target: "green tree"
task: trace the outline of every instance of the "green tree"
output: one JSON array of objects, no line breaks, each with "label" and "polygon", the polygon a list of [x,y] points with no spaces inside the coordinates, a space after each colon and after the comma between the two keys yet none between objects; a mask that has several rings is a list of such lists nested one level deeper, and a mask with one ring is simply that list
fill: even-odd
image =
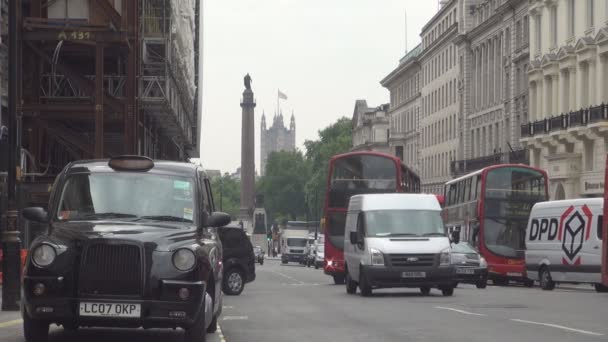
[{"label": "green tree", "polygon": [[212,190],[216,208],[216,210],[220,210],[228,213],[234,221],[239,214],[240,206],[240,195],[241,187],[240,180],[233,179],[227,173],[223,176],[214,178],[211,181]]},{"label": "green tree", "polygon": [[274,152],[269,155],[264,176],[259,180],[258,187],[258,192],[264,194],[264,199],[265,207],[269,215],[269,222],[276,220],[280,221],[285,219],[292,220],[303,218],[306,213],[305,208],[305,196],[304,187],[309,178],[309,167],[304,157],[300,151],[290,152],[281,151],[283,152]]},{"label": "green tree", "polygon": [[336,122],[325,128],[319,131],[319,139],[313,141],[309,140],[305,141],[306,153],[306,158],[310,166],[310,177],[305,186],[305,198],[313,218],[318,219],[323,205],[327,179],[329,161],[332,156],[350,151],[352,147],[352,120],[343,116]]}]

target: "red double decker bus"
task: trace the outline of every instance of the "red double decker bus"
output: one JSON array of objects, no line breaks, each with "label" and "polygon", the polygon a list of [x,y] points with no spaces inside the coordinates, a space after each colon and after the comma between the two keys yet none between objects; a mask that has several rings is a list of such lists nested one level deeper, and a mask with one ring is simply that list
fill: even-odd
[{"label": "red double decker bus", "polygon": [[346,215],[350,198],[354,195],[376,193],[393,193],[397,192],[414,193],[420,192],[420,178],[398,158],[388,154],[365,151],[347,153],[334,156],[330,161],[322,224],[325,235],[324,270],[325,274],[332,276],[336,284],[342,284],[344,280],[344,261],[343,250]]},{"label": "red double decker bus", "polygon": [[533,283],[525,274],[525,234],[530,212],[535,203],[548,200],[548,184],[546,171],[523,165],[503,164],[488,167],[447,182],[444,189],[445,202],[444,213],[445,223],[449,230],[460,230],[461,241],[469,242],[486,259],[488,266],[488,276],[495,284],[506,285],[511,279],[532,287]]}]

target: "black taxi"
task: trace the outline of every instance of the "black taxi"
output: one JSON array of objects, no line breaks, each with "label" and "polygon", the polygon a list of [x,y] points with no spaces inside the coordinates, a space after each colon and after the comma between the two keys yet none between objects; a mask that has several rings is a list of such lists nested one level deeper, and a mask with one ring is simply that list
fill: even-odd
[{"label": "black taxi", "polygon": [[48,208],[26,208],[21,212],[26,219],[48,223],[48,231],[35,239],[29,250],[24,272],[22,292],[22,314],[25,339],[29,342],[47,341],[50,324],[56,324],[70,330],[80,327],[106,327],[183,328],[185,342],[205,341],[207,332],[215,332],[222,305],[222,249],[216,229],[229,223],[230,216],[215,211],[209,180],[202,169],[195,164],[152,160],[136,156],[122,156],[107,160],[78,161],[67,165],[57,177],[52,188]]}]

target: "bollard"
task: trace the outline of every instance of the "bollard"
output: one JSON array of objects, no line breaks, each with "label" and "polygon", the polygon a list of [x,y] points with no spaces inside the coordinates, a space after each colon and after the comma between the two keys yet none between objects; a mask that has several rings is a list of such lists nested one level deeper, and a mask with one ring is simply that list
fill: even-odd
[{"label": "bollard", "polygon": [[21,244],[20,235],[17,224],[18,210],[7,210],[3,221],[5,222],[4,229],[0,237],[2,241],[3,256],[2,265],[3,270],[2,277],[2,304],[1,309],[4,311],[18,311],[20,308],[19,303],[20,299],[21,277],[21,256],[20,258]]}]

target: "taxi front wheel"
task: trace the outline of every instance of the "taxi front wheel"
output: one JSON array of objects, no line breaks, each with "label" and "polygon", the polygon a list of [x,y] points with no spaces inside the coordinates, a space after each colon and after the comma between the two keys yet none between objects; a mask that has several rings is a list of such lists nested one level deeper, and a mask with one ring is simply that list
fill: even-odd
[{"label": "taxi front wheel", "polygon": [[48,342],[49,323],[43,321],[35,320],[29,317],[26,311],[23,316],[23,325],[24,335],[26,342]]}]

